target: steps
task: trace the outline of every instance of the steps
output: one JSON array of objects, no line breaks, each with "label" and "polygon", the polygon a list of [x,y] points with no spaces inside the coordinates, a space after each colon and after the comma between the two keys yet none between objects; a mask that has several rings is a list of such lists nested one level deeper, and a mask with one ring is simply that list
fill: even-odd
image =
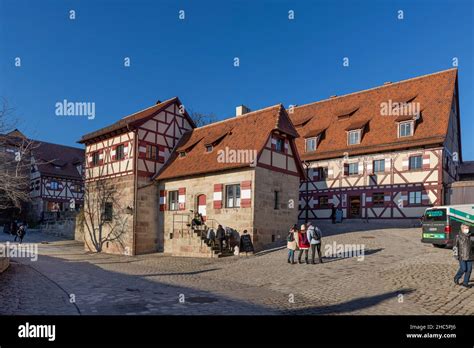
[{"label": "steps", "polygon": [[217,258],[232,256],[234,255],[232,251],[228,250],[224,250],[222,254],[219,251],[219,244],[209,246],[206,242],[206,239],[208,230],[208,226],[204,225],[196,226],[192,229],[190,228],[185,231],[174,231],[174,237],[171,241],[172,245],[172,256],[179,256]]}]

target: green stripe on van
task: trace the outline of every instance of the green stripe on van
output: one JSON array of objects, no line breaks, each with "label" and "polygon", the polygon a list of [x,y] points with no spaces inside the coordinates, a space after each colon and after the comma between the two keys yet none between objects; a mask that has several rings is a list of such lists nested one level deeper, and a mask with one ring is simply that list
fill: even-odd
[{"label": "green stripe on van", "polygon": [[467,225],[474,226],[474,223],[471,222],[467,220],[462,220],[464,219],[457,218],[453,216],[450,216],[450,220],[451,219],[458,221]]},{"label": "green stripe on van", "polygon": [[463,217],[472,221],[473,219],[474,221],[474,214],[469,214],[459,210],[452,208],[450,208],[450,213]]}]

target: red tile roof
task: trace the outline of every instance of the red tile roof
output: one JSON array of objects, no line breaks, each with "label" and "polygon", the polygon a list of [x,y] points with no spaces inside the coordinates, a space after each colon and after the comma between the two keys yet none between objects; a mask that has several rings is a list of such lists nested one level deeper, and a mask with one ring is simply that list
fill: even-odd
[{"label": "red tile roof", "polygon": [[[175,97],[168,100],[159,103],[146,109],[124,117],[111,125],[85,135],[77,142],[82,143],[87,143],[94,142],[98,138],[125,131],[129,128],[147,121],[147,120],[166,108],[176,102],[181,105],[181,103],[178,97]],[[184,115],[192,126],[195,127],[194,121],[190,118],[187,112],[185,111]]]},{"label": "red tile roof", "polygon": [[[294,138],[297,134],[283,106],[279,104],[277,105],[207,125],[187,132],[178,143],[177,150],[173,152],[167,163],[155,177],[158,180],[194,175],[245,167],[249,167],[250,163],[222,163],[218,161],[219,150],[225,150],[226,146],[230,150],[255,150],[260,153],[272,131],[277,130]],[[205,144],[215,143],[212,152],[206,152]],[[179,157],[178,152],[187,149],[186,156]]]},{"label": "red tile roof", "polygon": [[[300,136],[296,141],[301,160],[313,160],[340,157],[346,152],[352,155],[394,150],[419,146],[440,145],[444,142],[447,132],[451,105],[456,86],[457,76],[457,68],[444,71],[382,86],[301,106],[295,107],[290,117],[294,124],[307,123],[297,129]],[[421,119],[417,123],[416,129],[413,137],[397,138],[397,116],[385,116],[381,114],[381,103],[388,103],[390,99],[394,102],[406,102],[419,103],[422,111]],[[347,129],[366,123],[370,121],[360,144],[347,146]],[[326,129],[324,139],[319,143],[316,151],[309,153],[305,153],[305,137],[318,132],[322,129]]]}]

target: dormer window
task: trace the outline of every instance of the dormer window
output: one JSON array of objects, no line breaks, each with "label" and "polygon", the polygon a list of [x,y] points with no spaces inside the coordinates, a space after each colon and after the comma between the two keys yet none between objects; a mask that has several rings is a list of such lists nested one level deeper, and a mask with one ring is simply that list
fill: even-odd
[{"label": "dormer window", "polygon": [[412,136],[413,134],[413,121],[409,121],[407,122],[400,122],[398,128],[398,136],[401,137],[405,137]]},{"label": "dormer window", "polygon": [[311,152],[316,150],[317,148],[317,137],[306,138],[306,152]]},{"label": "dormer window", "polygon": [[211,145],[206,145],[206,152],[212,152],[213,148],[213,146]]},{"label": "dormer window", "polygon": [[360,144],[361,136],[361,129],[356,129],[358,130],[352,130],[348,132],[348,145],[351,145]]}]

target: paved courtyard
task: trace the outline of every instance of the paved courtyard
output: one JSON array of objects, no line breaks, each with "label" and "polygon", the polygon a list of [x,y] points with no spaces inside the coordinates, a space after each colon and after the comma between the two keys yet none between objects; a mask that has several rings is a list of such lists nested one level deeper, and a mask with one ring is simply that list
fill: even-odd
[{"label": "paved courtyard", "polygon": [[[156,254],[133,257],[86,253],[80,243],[32,232],[27,235],[25,242],[38,243],[39,255],[37,262],[24,258],[12,258],[10,268],[0,276],[0,314],[68,314],[72,315],[103,314],[174,314],[178,315],[239,314],[395,314],[474,314],[474,290],[455,286],[452,279],[457,267],[450,250],[437,248],[420,242],[420,228],[389,228],[381,223],[346,223],[339,225],[323,224],[324,244],[362,245],[366,248],[363,260],[357,257],[339,257],[333,253],[326,257],[323,264],[310,265],[302,264],[291,265],[286,262],[286,249],[279,247],[251,256],[216,259],[178,258]],[[11,239],[8,235],[1,233],[0,243]]]}]

